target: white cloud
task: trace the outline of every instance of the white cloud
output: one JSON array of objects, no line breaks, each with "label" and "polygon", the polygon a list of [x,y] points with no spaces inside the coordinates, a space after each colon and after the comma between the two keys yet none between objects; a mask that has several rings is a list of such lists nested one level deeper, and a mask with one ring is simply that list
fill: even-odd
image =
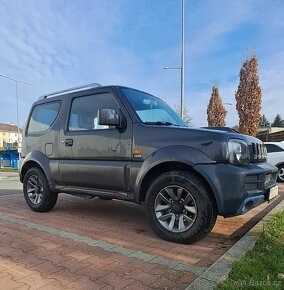
[{"label": "white cloud", "polygon": [[[162,66],[180,66],[180,40],[175,36],[176,43],[172,43],[173,36],[179,33],[179,20],[168,18],[169,7],[173,10],[176,5],[174,1],[169,1],[168,5],[163,1],[155,3],[154,15],[138,15],[151,12],[137,9],[133,1],[131,6],[128,1],[32,1],[0,0],[1,5],[0,20],[0,73],[32,82],[32,87],[21,86],[19,91],[21,112],[20,119],[22,125],[32,102],[41,94],[63,88],[91,82],[100,82],[104,84],[120,84],[139,88],[166,99],[172,105],[179,103],[180,89],[180,71],[163,71]],[[236,35],[238,30],[248,23],[260,26],[259,38],[256,42],[260,65],[260,81],[263,88],[263,112],[271,119],[281,106],[283,87],[283,44],[279,37],[277,27],[283,27],[283,5],[265,1],[216,1],[203,0],[194,2],[188,0],[186,8],[186,50],[185,91],[186,103],[192,115],[194,124],[198,126],[206,126],[206,110],[213,82],[218,81],[221,96],[225,102],[234,102],[234,94],[237,87],[241,58],[250,42],[239,51],[235,49],[226,37]],[[5,106],[12,109],[10,114],[7,109],[0,116],[0,122],[8,122],[15,113],[14,85],[1,78],[1,90],[0,99]],[[228,106],[227,125],[234,125],[238,122],[234,106]],[[156,29],[149,39],[143,34],[143,30],[150,32]],[[159,36],[163,44],[155,43],[155,36]],[[145,5],[146,2],[139,2],[139,9]],[[278,57],[272,56],[276,50]],[[239,44],[236,38],[233,44]],[[279,46],[272,46],[273,41]],[[136,46],[127,45],[135,42]],[[130,19],[135,26],[129,24]],[[134,22],[137,14],[137,24]],[[175,15],[171,10],[171,17]],[[146,38],[150,43],[145,43]]]}]

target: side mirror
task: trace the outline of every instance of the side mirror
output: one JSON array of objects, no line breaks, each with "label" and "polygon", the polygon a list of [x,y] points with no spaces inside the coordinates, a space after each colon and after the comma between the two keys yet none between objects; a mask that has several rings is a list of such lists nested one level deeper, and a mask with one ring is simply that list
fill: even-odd
[{"label": "side mirror", "polygon": [[103,108],[98,110],[98,124],[101,125],[106,125],[110,126],[121,127],[121,116],[117,113],[115,109],[107,109]]}]

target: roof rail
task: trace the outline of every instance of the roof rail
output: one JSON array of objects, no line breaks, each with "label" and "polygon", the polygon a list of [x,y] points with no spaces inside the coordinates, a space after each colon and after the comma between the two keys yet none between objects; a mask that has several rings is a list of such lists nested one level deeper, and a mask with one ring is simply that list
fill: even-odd
[{"label": "roof rail", "polygon": [[88,84],[75,87],[58,91],[52,93],[46,94],[43,95],[38,98],[38,100],[41,100],[51,96],[60,95],[60,94],[69,92],[76,91],[84,90],[89,88],[93,88],[102,86],[101,84],[95,83],[90,83],[92,84]]}]

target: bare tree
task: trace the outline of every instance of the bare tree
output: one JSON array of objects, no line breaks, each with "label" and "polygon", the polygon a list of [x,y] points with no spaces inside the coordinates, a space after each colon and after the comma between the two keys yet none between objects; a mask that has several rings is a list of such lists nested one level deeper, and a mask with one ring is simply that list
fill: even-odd
[{"label": "bare tree", "polygon": [[256,136],[258,132],[260,118],[261,104],[261,99],[262,95],[260,86],[259,85],[259,79],[257,70],[258,64],[257,58],[255,54],[249,60],[245,60],[240,71],[240,80],[239,84],[238,89],[235,95],[236,101],[236,108],[238,112],[239,118],[239,127],[240,133],[247,134],[247,135]]},{"label": "bare tree", "polygon": [[[190,117],[188,108],[185,106],[184,105],[183,112],[183,119],[185,123],[189,126],[192,126],[192,118]],[[176,113],[180,116],[181,110],[179,105],[174,105],[174,109]]]},{"label": "bare tree", "polygon": [[207,114],[208,126],[225,126],[225,119],[227,112],[224,107],[222,103],[221,97],[220,97],[218,88],[215,84],[212,89],[212,92],[210,100],[208,106],[207,110]]}]

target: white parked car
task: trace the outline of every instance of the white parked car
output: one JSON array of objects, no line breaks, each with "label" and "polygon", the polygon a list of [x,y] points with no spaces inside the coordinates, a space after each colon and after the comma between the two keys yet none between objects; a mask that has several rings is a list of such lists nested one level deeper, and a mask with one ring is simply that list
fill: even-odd
[{"label": "white parked car", "polygon": [[284,141],[280,142],[265,142],[265,143],[267,150],[267,161],[272,164],[278,167],[279,171],[278,172],[278,181],[284,182]]}]

